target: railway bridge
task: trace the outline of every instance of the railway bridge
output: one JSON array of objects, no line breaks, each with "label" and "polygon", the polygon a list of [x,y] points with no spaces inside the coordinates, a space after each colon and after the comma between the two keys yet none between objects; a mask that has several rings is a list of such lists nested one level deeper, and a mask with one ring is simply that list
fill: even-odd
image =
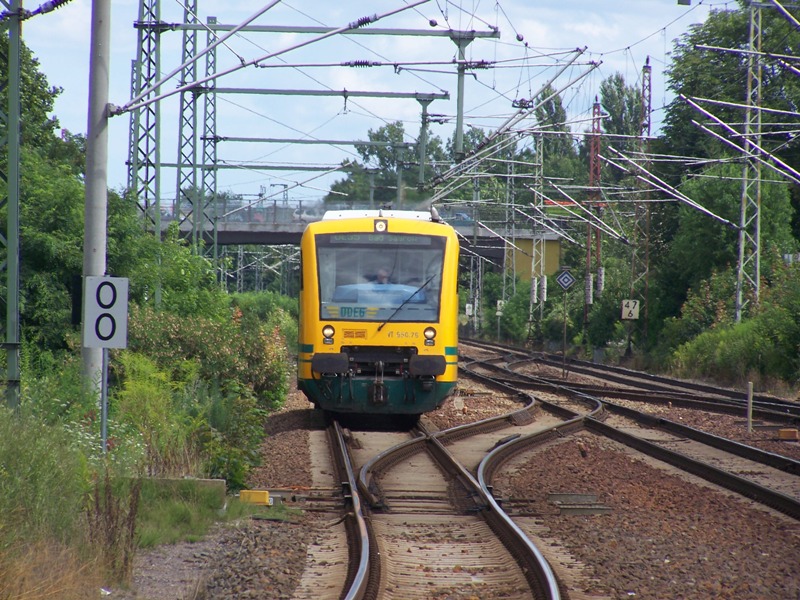
[{"label": "railway bridge", "polygon": [[[302,234],[308,222],[321,219],[323,210],[276,203],[267,206],[251,205],[217,207],[217,218],[208,217],[207,210],[203,219],[193,219],[191,211],[162,210],[161,221],[162,230],[177,220],[182,236],[191,237],[196,226],[197,234],[210,244],[215,239],[219,246],[257,245],[262,246],[299,245]],[[544,241],[545,251],[545,268],[548,273],[557,271],[560,252],[560,235],[535,226],[532,221],[510,224],[504,221],[483,220],[477,210],[469,212],[444,213],[443,218],[456,229],[462,248],[467,253],[473,253],[496,262],[502,266],[505,252],[516,252],[523,265],[518,270],[521,274],[530,273],[530,260],[534,240]]]}]

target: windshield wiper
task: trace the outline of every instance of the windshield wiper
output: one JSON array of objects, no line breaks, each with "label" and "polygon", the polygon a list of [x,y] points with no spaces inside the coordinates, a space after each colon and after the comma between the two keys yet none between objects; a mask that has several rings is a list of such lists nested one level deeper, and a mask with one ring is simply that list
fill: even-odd
[{"label": "windshield wiper", "polygon": [[381,323],[376,331],[380,331],[389,321],[391,321],[398,312],[415,296],[421,291],[433,280],[437,273],[434,273],[416,290],[405,299],[386,320]]}]

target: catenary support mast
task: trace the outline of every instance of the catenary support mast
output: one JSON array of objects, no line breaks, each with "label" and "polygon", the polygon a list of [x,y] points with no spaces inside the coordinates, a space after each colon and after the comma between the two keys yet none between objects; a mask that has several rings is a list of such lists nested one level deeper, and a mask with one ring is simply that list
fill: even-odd
[{"label": "catenary support mast", "polygon": [[0,77],[0,84],[5,84],[7,96],[7,112],[0,111],[0,130],[3,134],[0,145],[4,145],[5,162],[0,164],[0,175],[6,178],[7,196],[1,200],[7,205],[6,237],[2,241],[6,250],[5,272],[6,276],[6,310],[5,331],[6,371],[5,375],[7,404],[13,408],[19,407],[20,371],[19,279],[19,215],[20,181],[19,163],[20,155],[20,94],[21,64],[20,59],[22,8],[22,0],[1,1],[8,12],[6,20],[0,26],[0,30],[8,31],[8,50],[6,56],[0,58],[0,65],[4,62],[6,77]]}]

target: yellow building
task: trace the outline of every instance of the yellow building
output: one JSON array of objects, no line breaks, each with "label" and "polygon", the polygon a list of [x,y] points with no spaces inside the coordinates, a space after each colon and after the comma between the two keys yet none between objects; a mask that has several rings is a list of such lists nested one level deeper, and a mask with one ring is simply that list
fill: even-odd
[{"label": "yellow building", "polygon": [[[533,239],[525,239],[515,238],[514,243],[518,249],[511,247],[513,253],[515,274],[523,281],[531,281],[531,265],[533,254]],[[561,238],[553,234],[547,234],[544,240],[544,275],[551,275],[558,272],[561,264]],[[540,275],[540,272],[534,275]]]}]

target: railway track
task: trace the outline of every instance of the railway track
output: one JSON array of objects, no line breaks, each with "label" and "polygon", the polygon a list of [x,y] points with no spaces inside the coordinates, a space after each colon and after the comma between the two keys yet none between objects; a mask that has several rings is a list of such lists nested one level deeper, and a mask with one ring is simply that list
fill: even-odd
[{"label": "railway track", "polygon": [[[553,402],[576,415],[573,420],[550,431],[523,437],[507,444],[494,453],[498,455],[487,460],[482,475],[493,480],[502,466],[526,464],[531,467],[530,456],[536,447],[568,447],[570,439],[583,450],[587,446],[604,448],[604,442],[597,442],[598,435],[622,444],[627,448],[624,453],[646,453],[647,457],[681,473],[702,478],[713,491],[719,486],[791,517],[787,524],[773,525],[781,532],[791,531],[796,543],[800,513],[800,462],[781,453],[768,452],[640,411],[610,402],[605,393],[609,386],[574,386],[559,376],[547,378],[527,376],[519,366],[522,361],[504,351],[493,356],[482,346],[481,358],[469,359],[469,350],[462,350],[463,370],[473,376],[527,390],[536,390],[536,395],[542,403]],[[504,503],[520,522],[527,522],[526,530],[534,537],[541,528],[530,517],[541,517],[542,503],[532,505],[530,499],[536,493],[535,488],[527,488],[523,497],[504,497]],[[564,498],[552,501],[563,511],[576,511],[583,514],[601,514],[610,508],[598,504],[596,494],[563,494]],[[697,398],[698,394],[682,392],[681,403],[698,411],[732,412],[729,405]],[[759,416],[787,425],[795,424],[797,418],[783,410],[775,411],[771,400],[768,407],[759,409]],[[639,404],[661,394],[650,392],[633,396]],[[634,388],[639,384],[617,376],[615,384]],[[501,484],[496,494],[504,496]],[[793,450],[792,445],[785,444],[786,451]],[[752,597],[772,597],[761,593]],[[602,392],[594,396],[593,388]],[[790,595],[799,593],[793,587]]]},{"label": "railway track", "polygon": [[487,450],[502,444],[512,432],[530,432],[560,423],[560,417],[540,413],[531,401],[516,403],[513,411],[443,431],[425,417],[410,432],[348,428],[335,421],[328,426],[325,443],[331,448],[331,462],[316,466],[341,483],[342,516],[310,562],[325,565],[327,569],[306,569],[296,598],[422,598],[457,597],[562,599],[555,577],[544,557],[494,500],[489,489],[474,477],[475,468]]},{"label": "railway track", "polygon": [[[317,439],[317,454],[324,444],[327,461],[315,460],[314,471],[328,476],[314,482],[315,489],[339,489],[319,506],[330,515],[316,543],[309,548],[309,558],[294,598],[561,598],[573,600],[670,597],[663,594],[713,598],[736,592],[738,598],[795,597],[800,591],[793,567],[782,568],[765,552],[747,553],[768,543],[780,560],[799,560],[800,518],[797,462],[791,458],[746,447],[732,452],[723,438],[716,446],[678,423],[633,411],[583,389],[570,389],[561,378],[531,377],[515,358],[482,349],[480,359],[465,349],[461,356],[462,388],[473,390],[473,399],[457,397],[448,402],[478,414],[477,405],[494,407],[501,414],[453,427],[433,414],[423,416],[420,428],[409,432],[350,427]],[[721,576],[728,552],[746,557],[760,575]],[[340,447],[341,465],[334,468],[329,447]],[[721,578],[720,587],[705,588],[715,577]],[[769,541],[750,542],[766,532]],[[692,403],[691,393],[683,392],[683,402]],[[683,573],[677,580],[668,570],[673,568]]]},{"label": "railway track", "polygon": [[[767,452],[636,410],[617,405],[599,397],[587,393],[586,388],[522,374],[508,366],[502,368],[493,360],[470,360],[471,365],[467,370],[489,382],[508,384],[507,374],[513,376],[514,386],[545,388],[561,392],[572,401],[577,397],[589,406],[595,403],[596,408],[582,420],[583,426],[661,460],[776,509],[800,521],[800,461]],[[626,380],[618,377],[615,381],[627,384]],[[478,366],[484,371],[483,376],[477,371]],[[683,398],[684,403],[691,403],[690,398]],[[701,406],[711,406],[703,400]],[[766,415],[773,415],[768,411],[762,411]],[[786,415],[774,415],[782,419]]]},{"label": "railway track", "polygon": [[[702,402],[721,407],[720,411],[742,411],[747,404],[747,392],[718,386],[670,378],[609,365],[601,365],[572,358],[565,360],[560,356],[539,352],[529,352],[522,349],[476,340],[462,340],[463,346],[494,355],[494,363],[502,362],[512,370],[522,370],[531,363],[550,368],[551,376],[541,378],[551,384],[560,372],[563,384],[569,383],[569,388],[590,394],[637,400],[644,398],[651,402],[680,403],[685,401]],[[763,394],[752,394],[754,416],[780,420],[790,424],[800,424],[800,403],[786,400]],[[584,377],[584,381],[576,381],[568,375],[578,375]]]},{"label": "railway track", "polygon": [[403,439],[385,432],[350,431],[348,436],[353,463],[361,465],[358,484],[362,496],[369,504],[370,537],[378,546],[372,554],[367,596],[347,595],[353,597],[420,599],[459,594],[474,594],[482,598],[531,598],[554,599],[561,598],[554,575],[544,558],[494,501],[488,489],[482,487],[472,474],[467,458],[444,445],[452,437],[470,440],[469,447],[493,446],[508,436],[508,429],[519,427],[520,420],[535,430],[528,407],[509,415],[443,432],[430,431],[422,424]]}]

